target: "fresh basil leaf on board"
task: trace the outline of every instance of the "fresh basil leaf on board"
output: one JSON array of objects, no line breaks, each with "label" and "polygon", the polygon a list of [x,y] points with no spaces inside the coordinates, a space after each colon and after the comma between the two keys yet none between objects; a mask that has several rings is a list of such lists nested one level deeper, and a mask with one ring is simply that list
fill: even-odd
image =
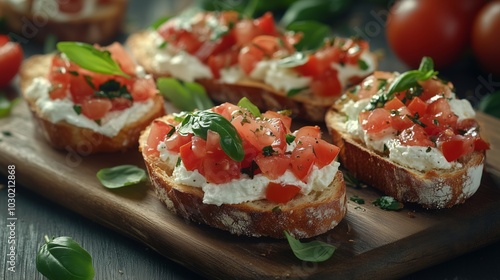
[{"label": "fresh basil leaf on board", "polygon": [[205,89],[200,85],[196,83],[192,82],[182,82],[174,78],[160,77],[162,78],[157,79],[157,86],[161,94],[166,98],[177,108],[183,111],[192,111],[196,109],[203,110],[208,109],[213,107],[214,105],[206,93]]},{"label": "fresh basil leaf on board", "polygon": [[404,206],[403,204],[392,197],[390,196],[381,196],[381,197],[374,201],[372,204],[384,210],[395,211],[397,211],[403,208]]},{"label": "fresh basil leaf on board", "polygon": [[59,42],[57,45],[57,49],[66,55],[70,61],[75,63],[84,69],[97,73],[113,75],[118,75],[126,78],[130,78],[129,74],[124,73],[116,61],[113,60],[109,51],[105,51],[99,50],[90,44],[78,42]]},{"label": "fresh basil leaf on board", "polygon": [[89,280],[94,278],[95,272],[92,263],[92,259],[91,255],[70,237],[64,236],[51,239],[46,236],[44,236],[45,242],[40,248],[36,257],[36,269],[49,280]]},{"label": "fresh basil leaf on board", "polygon": [[10,100],[2,93],[0,93],[0,118],[4,118],[10,115],[11,112],[13,107],[18,103],[19,103],[21,99],[20,98],[16,98],[12,100]]},{"label": "fresh basil leaf on board", "polygon": [[303,243],[293,237],[286,231],[284,233],[293,252],[295,256],[299,259],[304,261],[317,262],[322,262],[328,260],[333,254],[336,249],[336,247],[330,244],[318,240],[310,241],[312,242]]},{"label": "fresh basil leaf on board", "polygon": [[500,91],[496,91],[482,98],[478,105],[478,110],[488,114],[497,118],[500,118]]},{"label": "fresh basil leaf on board", "polygon": [[114,189],[137,184],[147,179],[146,171],[145,170],[134,165],[122,165],[109,168],[104,168],[98,171],[96,175],[99,180],[103,186],[110,189]]}]

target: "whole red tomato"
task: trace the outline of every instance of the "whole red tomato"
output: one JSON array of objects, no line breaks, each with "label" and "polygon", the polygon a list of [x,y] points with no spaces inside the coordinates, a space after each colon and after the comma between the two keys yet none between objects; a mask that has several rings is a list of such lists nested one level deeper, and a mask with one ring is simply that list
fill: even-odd
[{"label": "whole red tomato", "polygon": [[484,4],[484,0],[441,0],[437,1],[427,0],[400,0],[391,8],[387,21],[386,29],[388,42],[395,54],[409,66],[413,68],[417,68],[423,56],[429,56],[433,58],[436,68],[442,68],[447,66],[459,58],[469,44],[470,36],[470,32],[474,16],[480,7]]},{"label": "whole red tomato", "polygon": [[11,42],[8,36],[4,35],[0,35],[0,88],[7,86],[19,70],[23,57],[23,52],[21,46],[17,43]]},{"label": "whole red tomato", "polygon": [[487,71],[499,77],[500,77],[500,1],[493,1],[484,6],[478,13],[473,25],[472,34],[472,46],[474,55],[483,68]]}]

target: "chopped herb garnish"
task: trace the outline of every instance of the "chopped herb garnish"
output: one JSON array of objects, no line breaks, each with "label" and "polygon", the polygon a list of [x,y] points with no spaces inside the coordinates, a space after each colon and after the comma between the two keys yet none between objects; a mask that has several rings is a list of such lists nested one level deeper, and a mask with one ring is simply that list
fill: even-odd
[{"label": "chopped herb garnish", "polygon": [[277,206],[275,206],[272,210],[272,212],[278,213],[281,212],[281,209],[279,205]]},{"label": "chopped herb garnish", "polygon": [[76,71],[68,71],[69,74],[73,76],[79,76],[79,73]]},{"label": "chopped herb garnish", "polygon": [[305,87],[303,88],[299,88],[291,89],[287,92],[287,96],[290,97],[296,95],[300,93],[304,90],[308,88],[309,87]]},{"label": "chopped herb garnish", "polygon": [[358,59],[358,66],[359,66],[361,70],[365,71],[369,69],[369,66],[366,61],[362,60],[363,59]]},{"label": "chopped herb garnish", "polygon": [[7,137],[8,137],[12,136],[12,132],[5,130],[1,132],[3,133],[2,134]]},{"label": "chopped herb garnish", "polygon": [[272,146],[266,146],[264,147],[263,147],[262,151],[264,156],[272,156],[275,152]]},{"label": "chopped herb garnish", "polygon": [[73,108],[77,115],[80,115],[81,113],[82,108],[81,107],[80,105],[74,105]]},{"label": "chopped herb garnish", "polygon": [[86,82],[91,88],[95,90],[96,88],[92,80],[92,77],[88,75],[84,75],[84,78]]},{"label": "chopped herb garnish", "polygon": [[292,143],[296,138],[297,137],[291,134],[286,134],[286,137],[285,135],[286,142],[288,145]]},{"label": "chopped herb garnish", "polygon": [[128,90],[126,86],[121,84],[115,80],[111,79],[99,86],[98,92],[97,90],[93,96],[98,97],[112,99],[120,97],[125,98],[132,101],[133,99],[131,94]]},{"label": "chopped herb garnish", "polygon": [[179,156],[178,158],[175,166],[178,167],[179,167],[181,163],[181,159]]},{"label": "chopped herb garnish", "polygon": [[353,94],[357,94],[361,87],[360,85],[357,85],[353,87],[349,90],[349,93]]},{"label": "chopped herb garnish", "polygon": [[364,199],[361,198],[356,195],[355,195],[351,197],[350,196],[350,200],[357,203],[358,204],[363,204],[365,203]]},{"label": "chopped herb garnish", "polygon": [[418,112],[417,115],[416,113],[417,117],[412,116],[408,114],[406,115],[412,122],[421,126],[425,128],[427,126],[419,120],[418,120],[417,116],[418,118]]},{"label": "chopped herb garnish", "polygon": [[101,121],[102,123],[101,119],[97,119],[99,120],[94,120],[94,122],[100,126],[101,126]]},{"label": "chopped herb garnish", "polygon": [[390,210],[395,211],[402,209],[404,206],[402,203],[397,201],[397,200],[390,196],[381,196],[381,197],[374,201],[373,204],[373,205],[377,206],[382,209],[386,210]]},{"label": "chopped herb garnish", "polygon": [[432,148],[431,147],[427,147],[426,152],[427,153],[431,152]]},{"label": "chopped herb garnish", "polygon": [[247,97],[242,97],[244,98],[241,98],[237,105],[240,107],[248,109],[249,112],[256,117],[260,117],[261,115],[259,108],[252,103]]}]

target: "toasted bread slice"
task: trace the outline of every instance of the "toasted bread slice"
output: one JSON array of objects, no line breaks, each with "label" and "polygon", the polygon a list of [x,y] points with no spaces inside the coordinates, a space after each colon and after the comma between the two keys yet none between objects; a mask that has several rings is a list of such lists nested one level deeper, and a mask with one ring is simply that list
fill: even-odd
[{"label": "toasted bread slice", "polygon": [[[324,97],[315,95],[309,89],[305,89],[299,94],[292,96],[287,96],[286,92],[276,89],[269,85],[257,80],[248,77],[244,77],[233,83],[226,83],[217,79],[198,79],[197,82],[204,86],[210,98],[219,103],[228,102],[236,104],[241,98],[246,97],[262,111],[270,110],[277,111],[286,109],[291,111],[295,118],[316,122],[323,122],[325,114],[330,106],[334,103],[338,96],[328,96]],[[171,75],[168,73],[162,73],[155,69],[153,62],[155,53],[157,47],[153,41],[151,35],[151,30],[131,34],[127,40],[127,45],[138,62],[142,66],[150,73],[158,77]],[[373,61],[378,61],[374,56]],[[352,80],[353,84],[358,80]],[[364,77],[357,77],[361,79]]]},{"label": "toasted bread slice", "polygon": [[[306,195],[299,194],[286,204],[279,204],[264,200],[235,204],[223,204],[219,206],[212,204],[203,204],[203,198],[204,194],[201,188],[178,184],[174,181],[173,172],[174,166],[169,165],[156,156],[146,155],[143,151],[143,155],[150,179],[160,200],[164,202],[168,209],[182,217],[192,221],[228,231],[234,234],[258,237],[265,236],[276,238],[284,238],[284,231],[287,231],[296,238],[307,238],[321,234],[335,227],[344,217],[347,209],[346,196],[346,189],[342,174],[340,171],[333,175],[334,179],[330,186],[320,192],[314,191]],[[149,126],[142,134],[139,141],[139,150],[144,151],[150,130]]]},{"label": "toasted bread slice", "polygon": [[33,12],[31,8],[31,1],[21,9],[8,1],[0,1],[0,10],[4,17],[7,25],[15,34],[14,39],[21,42],[34,39],[42,43],[49,35],[54,35],[58,41],[78,41],[92,43],[106,44],[112,42],[117,35],[121,32],[124,19],[126,12],[127,0],[111,0],[104,3],[98,3],[95,8],[95,12],[88,16],[79,15],[63,20],[58,20],[53,13],[58,13],[57,8],[46,5],[41,11]]},{"label": "toasted bread slice", "polygon": [[[426,208],[433,209],[448,208],[462,203],[476,192],[480,184],[485,158],[485,150],[478,150],[465,154],[450,164],[450,168],[424,168],[420,169],[405,166],[392,160],[388,153],[371,149],[358,135],[353,135],[346,125],[349,118],[358,121],[352,113],[345,114],[351,109],[345,109],[351,100],[354,101],[368,91],[376,91],[378,95],[384,92],[384,87],[371,83],[374,81],[388,79],[391,84],[395,73],[379,72],[375,74],[376,79],[367,78],[361,85],[346,92],[326,114],[325,121],[334,143],[340,148],[339,160],[345,168],[357,178],[402,202],[416,203]],[[409,109],[401,102],[400,109],[391,110],[391,114],[398,120],[402,118],[408,118],[411,125],[418,126],[422,131],[427,126],[419,120],[420,116],[417,112],[411,120]],[[450,96],[449,100],[454,99],[450,84],[441,82],[438,78],[429,81],[441,86],[443,92],[449,91]],[[392,132],[394,137],[398,137],[407,130]],[[432,106],[437,99],[429,97],[428,106]],[[429,157],[425,154],[431,151],[430,145],[426,152],[419,157],[423,159]],[[414,139],[414,134],[405,134],[407,138]],[[474,115],[471,108],[467,110],[467,115]],[[457,123],[458,116],[452,113],[446,115],[455,117]],[[370,127],[367,120],[363,119],[366,125]],[[439,121],[434,119],[434,124],[438,125]],[[413,161],[407,154],[408,162]],[[477,128],[472,134],[478,134]],[[432,143],[432,139],[425,143]],[[405,157],[405,153],[402,153],[401,157]],[[378,97],[376,94],[371,100]],[[424,108],[424,117],[427,112]],[[448,161],[443,157],[442,161]],[[441,111],[441,115],[446,114]],[[450,132],[450,127],[446,131]],[[432,136],[437,138],[442,136]]]},{"label": "toasted bread slice", "polygon": [[85,154],[122,151],[132,147],[136,147],[140,132],[156,118],[165,114],[163,98],[158,95],[154,97],[154,105],[146,114],[137,120],[124,126],[117,135],[110,137],[94,131],[88,128],[84,128],[76,126],[64,121],[53,123],[44,116],[36,104],[36,100],[26,96],[26,90],[35,78],[40,77],[46,77],[50,68],[53,55],[35,55],[26,60],[23,64],[20,71],[20,79],[21,91],[24,98],[27,102],[36,124],[37,128],[48,142],[52,146],[57,149],[78,151]]}]

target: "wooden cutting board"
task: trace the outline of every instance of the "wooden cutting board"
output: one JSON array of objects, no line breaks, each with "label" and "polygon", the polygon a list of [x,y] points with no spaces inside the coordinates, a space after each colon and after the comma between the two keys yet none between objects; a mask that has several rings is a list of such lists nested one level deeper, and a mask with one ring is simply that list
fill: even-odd
[{"label": "wooden cutting board", "polygon": [[140,154],[135,150],[119,154],[89,156],[84,148],[78,151],[56,151],[51,149],[36,132],[26,105],[22,103],[17,106],[10,117],[0,120],[0,155],[1,173],[7,174],[7,165],[15,164],[17,183],[65,207],[129,237],[139,240],[165,256],[209,278],[248,278],[271,279],[313,277],[322,279],[335,278],[397,278],[500,240],[500,151],[496,144],[500,143],[500,121],[483,114],[478,114],[484,135],[492,144],[492,149],[488,152],[486,169],[478,192],[464,204],[451,209],[428,211],[415,206],[407,206],[399,212],[381,210],[371,204],[382,194],[369,187],[361,188],[348,187],[348,198],[356,195],[366,201],[362,206],[349,200],[347,216],[336,228],[316,238],[334,245],[338,248],[331,259],[321,263],[311,263],[297,260],[285,240],[240,237],[215,229],[185,221],[170,213],[156,198],[148,183],[124,189],[109,190],[101,186],[95,175],[99,169],[124,164],[134,164],[144,167]]}]

